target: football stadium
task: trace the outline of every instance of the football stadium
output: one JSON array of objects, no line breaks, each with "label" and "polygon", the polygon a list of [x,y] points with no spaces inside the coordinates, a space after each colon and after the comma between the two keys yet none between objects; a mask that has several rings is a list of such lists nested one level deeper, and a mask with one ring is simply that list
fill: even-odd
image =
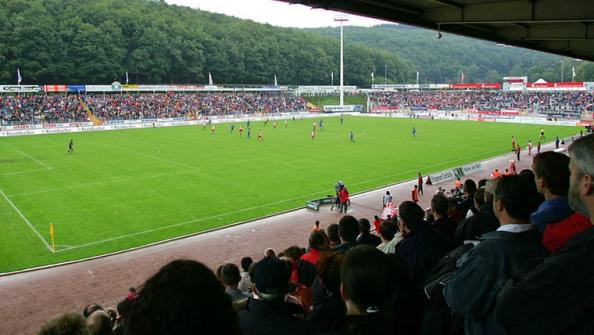
[{"label": "football stadium", "polygon": [[[31,334],[594,334],[593,308],[594,212],[594,58],[591,25],[594,15],[587,1],[575,1],[582,13],[563,11],[557,1],[523,3],[495,1],[268,1],[270,13],[280,7],[297,16],[300,10],[330,14],[330,28],[256,23],[259,19],[210,13],[206,4],[137,0],[126,3],[104,0],[94,3],[0,2],[0,24],[5,35],[0,42],[0,94],[0,296],[0,333]],[[385,20],[368,27],[349,26],[358,15]]]}]

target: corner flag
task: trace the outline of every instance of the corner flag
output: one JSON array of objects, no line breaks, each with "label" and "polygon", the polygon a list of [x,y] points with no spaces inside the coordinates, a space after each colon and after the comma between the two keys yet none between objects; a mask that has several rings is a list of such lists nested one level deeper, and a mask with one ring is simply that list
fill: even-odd
[{"label": "corner flag", "polygon": [[52,245],[52,252],[55,252],[55,248],[54,233],[54,227],[53,223],[50,223],[49,231]]}]

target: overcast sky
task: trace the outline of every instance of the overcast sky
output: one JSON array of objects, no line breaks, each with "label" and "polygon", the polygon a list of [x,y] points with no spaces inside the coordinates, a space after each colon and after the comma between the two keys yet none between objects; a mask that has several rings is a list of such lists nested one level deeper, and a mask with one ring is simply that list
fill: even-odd
[{"label": "overcast sky", "polygon": [[[311,27],[319,27],[336,26],[338,25],[333,19],[337,12],[320,9],[312,9],[306,6],[289,4],[284,2],[269,0],[166,0],[167,3],[185,6],[207,11],[214,12],[251,20],[262,23],[267,23],[275,26],[288,27],[298,27],[302,28]],[[390,23],[384,21],[357,16],[349,15],[349,25],[366,26],[371,26],[384,23]]]}]

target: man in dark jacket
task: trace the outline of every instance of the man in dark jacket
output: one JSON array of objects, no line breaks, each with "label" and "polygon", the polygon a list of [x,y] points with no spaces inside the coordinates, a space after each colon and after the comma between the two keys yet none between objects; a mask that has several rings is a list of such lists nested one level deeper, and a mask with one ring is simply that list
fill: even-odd
[{"label": "man in dark jacket", "polygon": [[466,318],[464,327],[466,334],[504,334],[503,329],[495,322],[494,309],[497,294],[503,286],[507,279],[520,272],[527,260],[531,258],[542,256],[544,251],[540,242],[541,236],[537,229],[529,223],[529,216],[536,208],[536,194],[526,185],[528,181],[518,176],[508,176],[501,179],[497,184],[494,200],[494,210],[501,226],[495,231],[481,236],[481,242],[460,259],[458,272],[446,283],[444,294],[445,299],[450,308]]},{"label": "man in dark jacket", "polygon": [[404,238],[397,246],[396,254],[400,257],[405,264],[414,283],[418,285],[419,293],[427,274],[448,251],[449,242],[447,237],[438,231],[432,228],[427,222],[423,220],[424,212],[421,207],[411,201],[405,201],[399,207],[399,220],[398,224]]},{"label": "man in dark jacket", "polygon": [[347,251],[357,245],[356,239],[359,234],[359,224],[356,218],[350,215],[344,215],[340,220],[338,226],[338,230],[342,243],[337,246],[330,251],[337,252],[345,255]]},{"label": "man in dark jacket", "polygon": [[239,313],[240,327],[243,335],[264,335],[287,334],[294,335],[307,334],[307,329],[306,324],[303,318],[304,311],[299,305],[285,302],[285,298],[289,291],[289,282],[290,272],[288,266],[285,262],[274,257],[266,257],[256,264],[254,276],[256,299],[249,299],[247,306],[247,310]]},{"label": "man in dark jacket", "polygon": [[[495,313],[497,322],[510,334],[594,334],[594,241],[594,226],[575,236],[562,248],[531,271],[527,271],[508,281],[498,297]],[[589,135],[575,141],[569,149],[571,154],[570,167],[570,186],[568,199],[571,208],[590,218],[591,223],[594,224],[594,135]]]}]

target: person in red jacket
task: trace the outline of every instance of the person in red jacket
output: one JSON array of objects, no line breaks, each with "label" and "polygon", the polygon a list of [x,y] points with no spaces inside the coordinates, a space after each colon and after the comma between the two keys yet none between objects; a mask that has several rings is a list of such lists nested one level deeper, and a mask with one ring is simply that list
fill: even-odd
[{"label": "person in red jacket", "polygon": [[418,172],[418,178],[417,182],[419,195],[423,195],[423,180],[422,176],[420,172]]},{"label": "person in red jacket", "polygon": [[415,184],[412,190],[411,189],[411,194],[412,200],[414,203],[418,203],[419,199],[418,186],[416,185]]},{"label": "person in red jacket", "polygon": [[340,205],[340,210],[341,214],[342,212],[346,213],[347,211],[348,202],[349,198],[349,193],[346,187],[347,186],[343,186],[339,193]]}]

